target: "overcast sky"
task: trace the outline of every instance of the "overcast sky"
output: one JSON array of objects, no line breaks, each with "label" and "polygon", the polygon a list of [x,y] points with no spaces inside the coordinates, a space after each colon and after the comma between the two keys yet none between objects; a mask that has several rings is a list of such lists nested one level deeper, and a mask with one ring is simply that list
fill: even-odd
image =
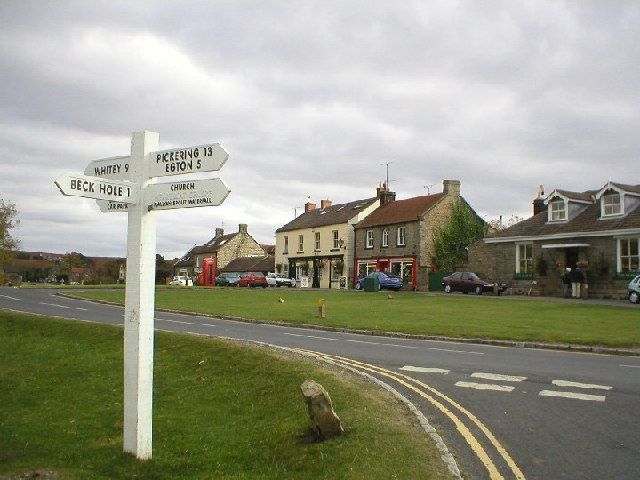
[{"label": "overcast sky", "polygon": [[0,198],[16,203],[22,224],[15,232],[24,250],[61,252],[78,251],[90,256],[124,256],[126,251],[126,213],[100,213],[94,200],[62,196],[52,181],[66,171],[81,173],[91,160],[129,154],[131,131],[159,131],[161,149],[220,141],[231,157],[219,174],[232,191],[223,206],[157,212],[157,251],[170,259],[211,238],[216,227],[223,226],[226,233],[237,231],[238,223],[247,223],[251,234],[260,243],[275,243],[274,230],[291,220],[309,198],[318,204],[323,197],[341,203],[374,196],[376,186],[385,179],[387,161],[392,188],[399,199],[442,191],[442,179],[460,179],[464,198],[486,219],[512,215],[529,216],[538,186],[581,191],[598,188],[610,180],[640,185],[640,1],[389,1],[176,2],[114,1],[41,2],[3,0],[0,4]]}]

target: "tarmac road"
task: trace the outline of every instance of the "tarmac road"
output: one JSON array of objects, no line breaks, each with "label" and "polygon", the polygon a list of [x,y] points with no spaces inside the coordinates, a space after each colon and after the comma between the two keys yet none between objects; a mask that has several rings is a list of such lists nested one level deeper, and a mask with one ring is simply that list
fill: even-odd
[{"label": "tarmac road", "polygon": [[[640,479],[640,357],[614,356],[549,350],[503,347],[439,341],[402,339],[239,322],[208,317],[156,312],[155,321],[157,329],[263,342],[293,349],[356,368],[384,381],[408,397],[437,429],[456,459],[465,478],[592,479]],[[123,308],[61,297],[49,289],[0,288],[0,308],[102,323],[123,324]],[[338,412],[340,399],[334,399]]]}]

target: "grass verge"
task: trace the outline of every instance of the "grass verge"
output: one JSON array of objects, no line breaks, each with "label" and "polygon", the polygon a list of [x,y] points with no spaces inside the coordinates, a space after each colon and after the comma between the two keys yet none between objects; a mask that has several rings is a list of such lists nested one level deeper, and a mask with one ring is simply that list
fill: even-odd
[{"label": "grass verge", "polygon": [[[485,338],[522,341],[554,342],[613,347],[640,347],[640,316],[637,309],[602,305],[582,304],[548,301],[528,301],[458,295],[446,296],[425,295],[408,292],[393,293],[390,300],[386,292],[373,293],[330,291],[307,291],[283,289],[241,289],[235,288],[193,289],[184,288],[177,290],[158,290],[156,294],[156,306],[160,308],[302,324],[309,323],[333,327],[467,338]],[[124,291],[76,292],[82,297],[124,303]],[[318,318],[315,303],[320,296],[326,300],[326,319]]]},{"label": "grass verge", "polygon": [[[61,478],[96,479],[128,478],[145,479],[305,479],[438,478],[448,476],[435,448],[397,400],[367,382],[262,349],[226,343],[215,339],[156,332],[154,383],[154,459],[142,462],[122,453],[122,328],[1,312],[0,313],[0,478],[9,478],[22,472],[53,471]],[[306,378],[314,378],[328,388],[347,433],[322,444],[313,441],[299,387]]]}]

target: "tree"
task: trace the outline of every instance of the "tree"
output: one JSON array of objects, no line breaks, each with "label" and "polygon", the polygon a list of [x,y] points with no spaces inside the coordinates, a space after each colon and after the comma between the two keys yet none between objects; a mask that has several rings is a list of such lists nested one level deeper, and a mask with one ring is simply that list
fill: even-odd
[{"label": "tree", "polygon": [[156,254],[156,278],[155,280],[157,284],[165,284],[166,278],[172,276],[173,267],[171,263],[165,260],[163,256],[159,254]]},{"label": "tree", "polygon": [[16,251],[19,246],[19,241],[12,236],[12,229],[19,225],[18,212],[14,204],[0,199],[0,267],[0,271],[3,269],[4,265],[14,257]]},{"label": "tree", "polygon": [[515,214],[505,221],[503,221],[501,216],[499,219],[493,219],[488,222],[489,228],[496,231],[500,231],[510,227],[525,219]]},{"label": "tree", "polygon": [[487,228],[487,224],[475,214],[465,202],[460,200],[453,204],[451,215],[448,223],[434,234],[435,262],[439,268],[445,271],[452,271],[468,261],[468,247],[485,236]]}]

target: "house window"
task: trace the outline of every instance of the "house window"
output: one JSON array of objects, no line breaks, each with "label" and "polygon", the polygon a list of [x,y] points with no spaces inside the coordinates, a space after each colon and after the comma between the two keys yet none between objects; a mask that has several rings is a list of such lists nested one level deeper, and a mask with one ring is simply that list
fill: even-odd
[{"label": "house window", "polygon": [[303,235],[299,235],[298,240],[298,253],[302,253],[304,250],[304,237]]},{"label": "house window", "polygon": [[602,212],[602,216],[607,216],[618,215],[622,213],[622,208],[621,197],[619,193],[615,192],[613,193],[609,193],[601,197]]},{"label": "house window", "polygon": [[373,248],[373,240],[374,242],[373,230],[367,230],[366,233],[366,239],[365,248]]},{"label": "house window", "polygon": [[618,272],[622,273],[627,272],[635,272],[640,271],[640,257],[639,253],[640,249],[640,238],[627,238],[625,239],[618,239]]},{"label": "house window", "polygon": [[388,229],[384,229],[382,233],[382,237],[381,246],[384,247],[388,247],[389,242],[388,241],[389,234]]},{"label": "house window", "polygon": [[284,236],[284,243],[283,254],[288,254],[288,236]]},{"label": "house window", "polygon": [[566,220],[566,212],[565,203],[564,199],[555,200],[550,203],[550,221],[561,221]]},{"label": "house window", "polygon": [[333,237],[333,249],[339,249],[339,234],[338,230],[334,230],[332,231]]},{"label": "house window", "polygon": [[398,227],[397,230],[397,243],[396,241],[397,246],[405,246],[406,243],[405,239],[406,231],[406,227]]},{"label": "house window", "polygon": [[529,243],[524,244],[516,244],[516,273],[533,273],[533,244]]},{"label": "house window", "polygon": [[319,251],[320,249],[320,232],[315,232],[315,251]]}]

